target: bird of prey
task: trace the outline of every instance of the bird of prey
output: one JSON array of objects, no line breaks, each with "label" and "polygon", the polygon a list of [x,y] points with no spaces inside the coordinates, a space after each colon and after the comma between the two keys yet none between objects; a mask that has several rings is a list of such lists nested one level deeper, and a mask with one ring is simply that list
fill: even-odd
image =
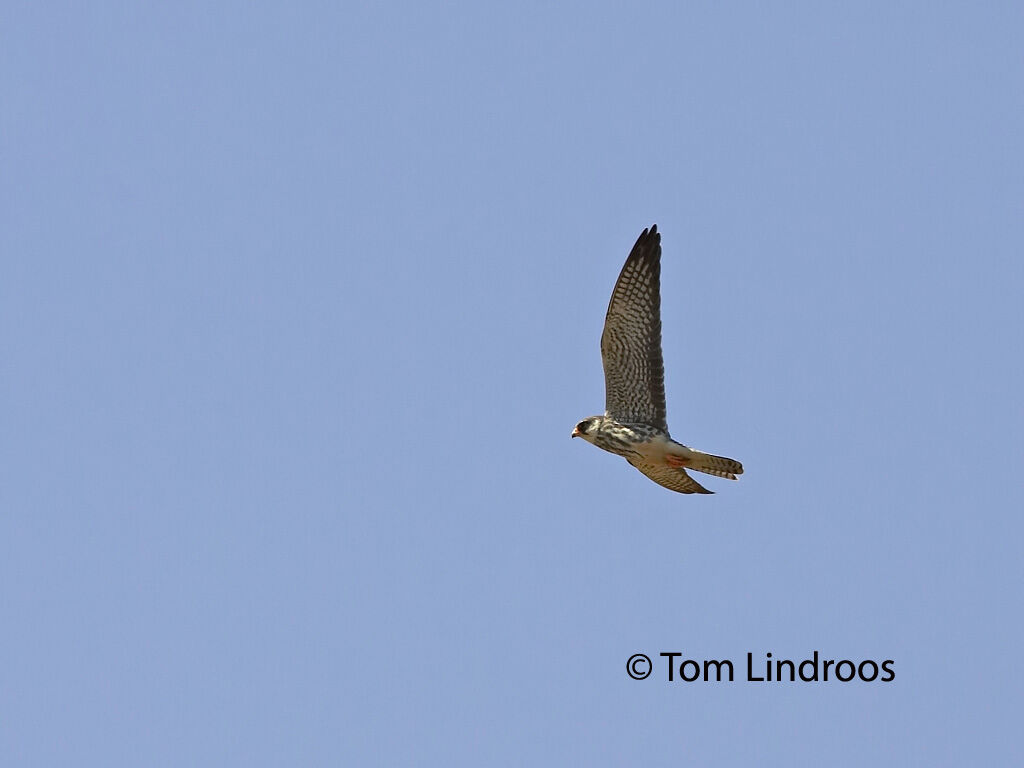
[{"label": "bird of prey", "polygon": [[606,409],[604,415],[589,417],[578,423],[572,433],[572,438],[579,437],[606,451],[623,456],[629,463],[655,482],[676,492],[711,494],[687,473],[688,469],[734,480],[744,469],[738,461],[701,452],[671,440],[667,426],[664,381],[664,368],[661,343],[660,292],[661,236],[654,225],[642,232],[622,268],[608,306],[601,343],[606,393]]}]

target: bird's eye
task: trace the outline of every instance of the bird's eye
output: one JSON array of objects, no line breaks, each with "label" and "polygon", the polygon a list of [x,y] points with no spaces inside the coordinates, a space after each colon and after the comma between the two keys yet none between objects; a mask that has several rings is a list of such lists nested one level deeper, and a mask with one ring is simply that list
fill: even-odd
[{"label": "bird's eye", "polygon": [[588,419],[587,421],[583,421],[578,424],[577,428],[582,434],[588,434],[591,422]]}]

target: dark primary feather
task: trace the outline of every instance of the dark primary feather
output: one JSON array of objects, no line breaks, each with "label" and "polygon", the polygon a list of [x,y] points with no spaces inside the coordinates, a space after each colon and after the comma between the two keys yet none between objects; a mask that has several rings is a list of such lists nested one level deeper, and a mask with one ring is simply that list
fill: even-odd
[{"label": "dark primary feather", "polygon": [[606,412],[620,423],[646,423],[667,433],[664,381],[664,367],[661,347],[660,276],[661,237],[654,225],[640,235],[622,269],[609,302],[601,344],[606,386]]}]

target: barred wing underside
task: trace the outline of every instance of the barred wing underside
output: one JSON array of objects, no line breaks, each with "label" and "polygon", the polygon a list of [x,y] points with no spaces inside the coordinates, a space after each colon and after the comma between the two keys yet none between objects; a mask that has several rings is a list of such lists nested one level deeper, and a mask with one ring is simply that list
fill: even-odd
[{"label": "barred wing underside", "polygon": [[601,345],[606,387],[606,413],[620,423],[651,425],[667,433],[663,359],[661,346],[660,277],[661,236],[655,225],[641,234],[624,265],[614,288],[607,311]]},{"label": "barred wing underside", "polygon": [[688,475],[685,469],[652,464],[636,463],[628,459],[630,464],[658,484],[677,492],[687,494],[697,493],[702,494],[713,494]]}]

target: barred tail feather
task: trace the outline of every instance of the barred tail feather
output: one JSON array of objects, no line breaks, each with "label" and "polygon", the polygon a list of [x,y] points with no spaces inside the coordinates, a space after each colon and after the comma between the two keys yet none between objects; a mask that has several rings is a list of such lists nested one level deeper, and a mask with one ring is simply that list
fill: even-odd
[{"label": "barred tail feather", "polygon": [[729,479],[736,480],[736,475],[743,474],[743,467],[741,463],[729,458],[707,454],[690,448],[693,456],[687,468],[712,475]]}]

